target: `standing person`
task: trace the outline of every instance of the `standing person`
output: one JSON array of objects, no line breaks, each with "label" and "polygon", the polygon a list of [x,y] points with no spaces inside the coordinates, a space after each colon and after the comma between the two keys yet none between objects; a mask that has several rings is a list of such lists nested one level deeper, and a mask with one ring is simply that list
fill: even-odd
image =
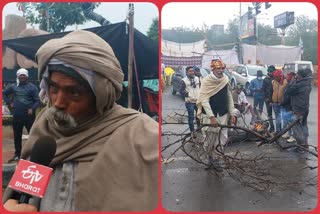
[{"label": "standing person", "polygon": [[4,206],[7,210],[19,212],[26,211],[107,211],[149,211],[155,209],[158,203],[158,124],[148,116],[135,110],[124,108],[116,104],[116,100],[120,97],[124,75],[120,65],[110,45],[97,35],[88,31],[81,30],[72,32],[61,38],[49,40],[41,46],[36,54],[39,76],[42,77],[40,85],[40,99],[47,101],[47,105],[39,114],[30,134],[29,140],[23,149],[21,158],[29,160],[32,147],[36,140],[43,136],[50,136],[54,138],[57,144],[56,154],[49,165],[54,170],[44,196],[37,207],[30,204],[18,204],[8,188],[3,198]]},{"label": "standing person", "polygon": [[[255,114],[259,117],[256,119],[261,119],[261,115],[263,111],[264,98],[264,94],[262,86],[263,84],[263,74],[261,70],[258,70],[257,73],[257,77],[250,82],[250,90],[253,94],[254,106],[254,110]],[[257,110],[257,106],[259,106],[259,110]]]},{"label": "standing person", "polygon": [[[180,90],[180,94],[184,96],[185,100],[185,105],[187,110],[188,116],[188,123],[190,131],[190,132],[194,132],[194,128],[195,112],[197,112],[197,107],[196,105],[197,99],[199,95],[200,82],[198,76],[195,76],[195,74],[192,66],[188,66],[187,68],[186,66],[186,77],[185,77],[180,81],[182,82]],[[200,122],[200,121],[197,117],[196,121],[199,128]]]},{"label": "standing person", "polygon": [[195,76],[197,76],[198,77],[200,82],[200,86],[201,86],[201,82],[203,79],[203,77],[200,71],[200,68],[196,66],[193,66],[193,68]]},{"label": "standing person", "polygon": [[[291,83],[293,84],[288,85],[287,91],[286,91],[291,98],[291,105],[294,116],[294,119],[298,118],[300,119],[299,123],[292,128],[294,136],[296,140],[298,145],[304,146],[308,147],[308,138],[309,134],[308,130],[307,117],[308,117],[310,104],[309,103],[310,99],[310,95],[312,87],[312,71],[309,69],[306,69],[297,71],[296,79]],[[298,148],[297,149],[298,152],[302,152],[304,151]]]},{"label": "standing person", "polygon": [[276,66],[270,65],[267,70],[268,72],[267,76],[263,79],[263,83],[262,87],[264,94],[264,99],[267,111],[268,119],[270,127],[269,131],[272,132],[274,132],[275,128],[274,127],[272,105],[272,92],[273,94],[272,88],[273,72],[276,70],[275,67]]},{"label": "standing person", "polygon": [[[292,123],[293,118],[293,114],[291,104],[291,98],[288,94],[287,92],[287,88],[291,86],[288,86],[293,83],[296,75],[297,74],[293,72],[289,72],[286,77],[288,83],[284,91],[284,93],[281,104],[282,110],[281,115],[282,113],[283,123],[283,128],[286,128],[291,121]],[[295,141],[295,139],[293,136],[292,129],[290,129],[282,136],[285,138],[290,138],[286,141],[290,143]]]},{"label": "standing person", "polygon": [[288,83],[287,82],[283,75],[282,70],[278,69],[273,73],[272,88],[273,86],[272,100],[272,104],[275,115],[276,123],[276,132],[280,132],[282,129],[282,119],[281,108],[282,110],[281,104],[283,97],[284,91]]},{"label": "standing person", "polygon": [[[221,147],[218,149],[223,149],[227,141],[228,135],[228,130],[224,128],[221,132],[220,139],[219,138],[219,130],[220,132],[219,124],[225,125],[227,124],[230,116],[231,124],[235,124],[236,120],[233,100],[231,92],[231,88],[228,83],[229,83],[229,79],[223,72],[226,66],[222,61],[217,59],[211,61],[211,65],[212,73],[204,78],[202,82],[200,90],[199,97],[197,101],[198,110],[197,115],[202,118],[202,122],[205,124],[211,124],[213,127],[204,127],[203,129],[206,133],[206,138],[205,147],[208,147],[209,159],[209,165],[215,167],[219,170],[219,166],[217,160],[213,160],[216,152],[215,149],[218,145]],[[219,145],[219,141],[222,143]]]},{"label": "standing person", "polygon": [[3,98],[5,102],[10,108],[12,110],[13,118],[12,122],[14,137],[14,141],[15,151],[14,155],[8,162],[13,162],[19,160],[21,155],[22,142],[22,138],[23,128],[25,127],[29,133],[35,119],[35,113],[40,104],[39,96],[38,93],[39,93],[38,89],[35,85],[28,81],[28,70],[21,68],[16,72],[17,80],[17,84],[10,85],[8,88],[3,91]]}]

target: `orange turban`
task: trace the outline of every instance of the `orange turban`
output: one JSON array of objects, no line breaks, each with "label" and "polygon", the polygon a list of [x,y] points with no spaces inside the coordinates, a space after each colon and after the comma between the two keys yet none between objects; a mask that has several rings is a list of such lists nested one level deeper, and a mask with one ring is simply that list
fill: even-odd
[{"label": "orange turban", "polygon": [[217,69],[223,68],[222,69],[226,68],[226,66],[221,60],[217,59],[213,59],[211,62],[211,65],[210,66],[212,70]]}]

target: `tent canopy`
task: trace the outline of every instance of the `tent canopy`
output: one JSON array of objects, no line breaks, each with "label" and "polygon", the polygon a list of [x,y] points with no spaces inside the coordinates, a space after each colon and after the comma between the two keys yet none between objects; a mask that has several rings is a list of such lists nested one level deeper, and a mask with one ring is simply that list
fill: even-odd
[{"label": "tent canopy", "polygon": [[[152,40],[137,30],[135,28],[134,33],[134,53],[137,65],[138,79],[158,79],[158,43]],[[128,68],[129,37],[128,28],[126,21],[114,24],[87,29],[83,29],[95,33],[107,42],[108,42],[113,49],[115,54],[119,61],[125,75],[125,80],[127,80]],[[63,32],[61,33],[55,33],[44,35],[35,36],[19,38],[15,39],[3,40],[3,47],[7,47],[12,49],[30,59],[34,60],[36,52],[42,44],[51,39],[62,37],[71,32]]]}]

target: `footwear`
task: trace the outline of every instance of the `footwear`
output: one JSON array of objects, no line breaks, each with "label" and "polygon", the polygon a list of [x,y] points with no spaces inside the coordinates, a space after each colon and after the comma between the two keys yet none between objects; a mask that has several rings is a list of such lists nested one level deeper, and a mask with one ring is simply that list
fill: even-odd
[{"label": "footwear", "polygon": [[288,139],[291,137],[288,133],[287,131],[286,133],[282,135],[283,138]]},{"label": "footwear", "polygon": [[16,162],[20,160],[20,157],[18,155],[14,155],[11,159],[8,160],[8,163]]},{"label": "footwear", "polygon": [[292,136],[291,135],[289,139],[287,139],[288,144],[289,143],[292,143],[296,141],[296,139]]}]

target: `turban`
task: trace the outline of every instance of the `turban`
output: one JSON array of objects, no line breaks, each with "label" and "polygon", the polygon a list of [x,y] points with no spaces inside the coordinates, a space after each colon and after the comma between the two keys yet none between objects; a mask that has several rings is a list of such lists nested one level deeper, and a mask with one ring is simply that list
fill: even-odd
[{"label": "turban", "polygon": [[79,31],[74,31],[61,38],[56,39],[52,39],[48,41],[40,47],[36,54],[36,59],[38,66],[39,75],[40,79],[48,68],[49,60],[56,59],[68,64],[87,70],[93,71],[94,75],[93,79],[95,88],[92,90],[96,92],[96,104],[99,115],[101,114],[106,110],[111,108],[116,100],[120,97],[122,89],[122,84],[124,76],[120,64],[115,55],[110,45],[97,35],[91,32],[83,30],[77,30]]},{"label": "turban", "polygon": [[226,66],[222,61],[217,59],[213,59],[211,62],[211,65],[210,66],[212,70],[217,69],[222,69],[226,68]]},{"label": "turban", "polygon": [[17,70],[16,77],[17,75],[16,82],[18,87],[20,83],[20,81],[18,77],[21,75],[26,75],[28,78],[28,70],[24,69],[25,68],[21,68]]},{"label": "turban", "polygon": [[25,68],[21,68],[17,71],[16,76],[19,77],[21,75],[26,75],[28,78],[28,70],[24,69]]}]

